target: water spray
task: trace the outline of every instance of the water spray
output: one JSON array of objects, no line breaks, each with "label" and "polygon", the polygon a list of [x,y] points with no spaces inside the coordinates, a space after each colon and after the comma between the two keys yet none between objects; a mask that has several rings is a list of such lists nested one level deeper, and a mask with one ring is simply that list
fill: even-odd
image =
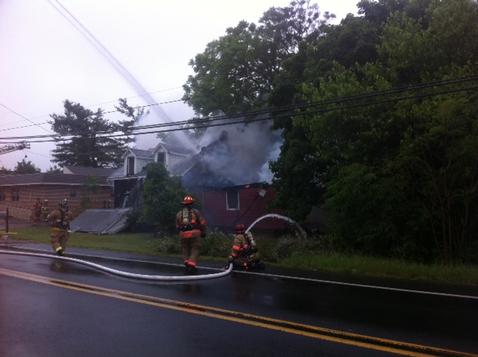
[{"label": "water spray", "polygon": [[298,231],[302,238],[307,238],[307,235],[305,231],[297,222],[286,216],[271,213],[262,216],[258,218],[247,228],[246,233],[247,233],[259,222],[265,219],[270,218],[283,220],[292,224],[296,227]]}]

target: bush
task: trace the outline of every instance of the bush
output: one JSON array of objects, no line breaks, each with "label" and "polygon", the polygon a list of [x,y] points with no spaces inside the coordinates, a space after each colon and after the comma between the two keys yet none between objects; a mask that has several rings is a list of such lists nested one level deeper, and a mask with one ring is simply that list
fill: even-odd
[{"label": "bush", "polygon": [[209,232],[205,238],[203,238],[201,250],[201,255],[204,255],[218,257],[222,257],[226,258],[230,253],[232,246],[233,238],[231,236],[219,231],[213,231]]},{"label": "bush", "polygon": [[180,239],[177,237],[163,237],[158,239],[157,240],[156,247],[156,251],[160,253],[173,254],[180,254],[181,252],[181,248]]}]

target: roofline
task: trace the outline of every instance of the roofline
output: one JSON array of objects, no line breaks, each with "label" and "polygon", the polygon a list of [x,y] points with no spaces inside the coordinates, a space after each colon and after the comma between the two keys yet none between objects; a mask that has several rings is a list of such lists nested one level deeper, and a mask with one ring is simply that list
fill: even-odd
[{"label": "roofline", "polygon": [[135,175],[133,176],[127,176],[109,177],[108,176],[107,181],[123,180],[136,179],[140,178],[144,178],[147,176],[145,175]]},{"label": "roofline", "polygon": [[[43,185],[53,185],[72,186],[81,186],[88,185],[88,183],[55,183],[49,182],[45,183],[41,182],[36,182],[38,183],[20,183],[4,184],[0,184],[0,187],[21,186]],[[111,185],[107,184],[97,184],[95,185],[100,186],[111,187]]]}]

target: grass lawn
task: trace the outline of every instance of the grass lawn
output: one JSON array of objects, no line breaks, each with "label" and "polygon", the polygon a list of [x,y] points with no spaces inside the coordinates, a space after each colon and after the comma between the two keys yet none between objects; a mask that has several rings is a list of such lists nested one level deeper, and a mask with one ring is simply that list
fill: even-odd
[{"label": "grass lawn", "polygon": [[[68,243],[68,247],[74,247],[107,250],[142,254],[153,255],[158,254],[157,249],[158,239],[154,238],[151,233],[128,233],[112,235],[99,235],[84,233],[71,233]],[[50,244],[49,228],[45,227],[34,227],[30,228],[22,228],[16,229],[17,234],[13,239],[25,240],[33,242]]]},{"label": "grass lawn", "polygon": [[[461,265],[457,266],[433,265],[428,265],[398,260],[353,255],[312,253],[294,253],[289,257],[283,259],[272,265],[283,267],[317,271],[323,271],[350,274],[350,275],[400,279],[466,285],[478,287],[478,266],[471,266]],[[164,244],[164,239],[154,238],[151,233],[125,233],[113,235],[98,235],[83,233],[72,233],[67,246],[95,249],[108,250],[149,255],[179,255],[179,240],[176,236],[168,240],[176,244],[170,252],[166,247],[172,246]],[[42,243],[50,243],[48,227],[17,228],[16,239]],[[276,239],[272,239],[259,245],[260,249],[272,249]],[[226,256],[203,256],[202,259],[210,259],[216,261],[224,261]]]},{"label": "grass lawn", "polygon": [[384,278],[394,278],[407,280],[436,282],[452,284],[478,286],[478,266],[470,265],[461,265],[451,266],[436,264],[432,264],[428,265],[395,259],[389,259],[354,255],[332,254],[318,254],[293,254],[292,256],[281,261],[280,265],[286,267],[297,268],[309,270],[319,270],[361,276],[370,276]]}]

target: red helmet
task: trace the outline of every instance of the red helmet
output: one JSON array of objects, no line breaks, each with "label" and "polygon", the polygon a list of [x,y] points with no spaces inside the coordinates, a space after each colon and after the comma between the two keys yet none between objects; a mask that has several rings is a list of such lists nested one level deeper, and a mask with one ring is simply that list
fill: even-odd
[{"label": "red helmet", "polygon": [[187,205],[193,204],[194,202],[194,200],[192,196],[186,195],[188,196],[185,196],[182,202],[182,204]]},{"label": "red helmet", "polygon": [[239,234],[244,233],[245,233],[245,228],[244,224],[236,224],[235,227],[235,232]]}]

